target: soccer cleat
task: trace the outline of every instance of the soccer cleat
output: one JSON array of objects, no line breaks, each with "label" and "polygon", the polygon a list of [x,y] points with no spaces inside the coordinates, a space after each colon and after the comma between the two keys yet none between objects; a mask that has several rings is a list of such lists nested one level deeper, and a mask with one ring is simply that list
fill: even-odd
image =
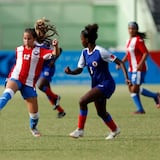
[{"label": "soccer cleat", "polygon": [[136,115],[145,114],[145,111],[136,111],[132,113],[132,114]]},{"label": "soccer cleat", "polygon": [[53,110],[56,110],[60,103],[60,101],[61,97],[59,96],[55,99],[55,103],[53,107]]},{"label": "soccer cleat", "polygon": [[120,128],[117,128],[116,130],[109,133],[109,135],[104,139],[109,140],[114,139],[119,133],[120,135]]},{"label": "soccer cleat", "polygon": [[34,129],[30,129],[31,132],[34,137],[38,137],[42,135],[40,133],[35,127]]},{"label": "soccer cleat", "polygon": [[156,106],[159,110],[160,106],[160,93],[157,93],[157,97],[155,99],[154,97],[155,104],[156,102]]},{"label": "soccer cleat", "polygon": [[76,129],[76,130],[70,133],[69,136],[73,138],[76,138],[83,137],[84,131],[83,129]]},{"label": "soccer cleat", "polygon": [[57,118],[62,118],[67,114],[64,112],[60,112],[57,114]]}]

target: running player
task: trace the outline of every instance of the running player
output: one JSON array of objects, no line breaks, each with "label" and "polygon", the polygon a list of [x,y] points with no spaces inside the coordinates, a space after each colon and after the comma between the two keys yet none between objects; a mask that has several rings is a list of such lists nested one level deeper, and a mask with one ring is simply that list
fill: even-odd
[{"label": "running player", "polygon": [[122,67],[124,74],[126,82],[129,86],[129,82],[127,72],[124,63],[114,55],[110,53],[105,49],[100,46],[96,45],[96,40],[98,36],[97,31],[98,31],[98,27],[97,23],[92,25],[87,25],[81,32],[81,42],[84,48],[82,51],[78,64],[78,67],[74,70],[72,70],[68,67],[65,68],[65,73],[75,75],[80,74],[85,66],[87,67],[92,81],[92,88],[82,97],[81,98],[79,102],[80,107],[80,111],[78,121],[78,125],[76,130],[71,133],[70,134],[71,137],[75,138],[82,137],[84,133],[84,128],[88,112],[88,108],[87,105],[92,102],[94,102],[97,112],[99,116],[109,128],[111,132],[110,133],[106,138],[108,141],[108,139],[112,139],[120,133],[120,129],[114,121],[111,116],[106,110],[106,104],[107,99],[109,99],[115,90],[115,83],[110,73],[108,66],[108,62],[114,62]]},{"label": "running player", "polygon": [[129,89],[131,97],[137,109],[135,112],[132,113],[137,114],[143,114],[146,112],[145,111],[141,102],[140,98],[140,94],[144,96],[151,97],[155,101],[157,108],[160,108],[160,95],[158,92],[156,93],[150,91],[146,89],[141,87],[141,86],[144,81],[147,70],[146,60],[149,54],[149,53],[146,46],[145,47],[144,38],[147,36],[143,33],[139,32],[139,27],[137,23],[133,21],[128,23],[128,30],[130,37],[126,45],[126,54],[123,59],[122,61],[124,62],[128,61],[129,65],[128,71],[130,82],[131,80],[132,85],[129,86]]},{"label": "running player", "polygon": [[35,87],[37,81],[41,72],[43,65],[45,59],[49,59],[53,56],[55,56],[59,54],[58,40],[53,40],[52,45],[54,46],[54,50],[51,50],[35,46],[35,40],[38,39],[35,29],[30,28],[26,28],[24,32],[23,37],[23,45],[16,48],[16,62],[14,66],[9,75],[9,77],[6,84],[5,89],[1,97],[0,98],[0,110],[2,110],[10,99],[11,99],[18,90],[20,91],[22,96],[26,102],[28,109],[30,120],[30,129],[32,134],[36,137],[40,136],[40,133],[37,128],[39,117],[38,108],[37,95]]},{"label": "running player", "polygon": [[[53,75],[54,77],[56,66],[55,68],[55,63],[58,58],[62,52],[62,50],[60,47],[60,54],[53,58],[44,62],[43,68],[38,81],[37,85],[40,90],[44,93],[45,93],[53,107],[53,109],[58,111],[58,113],[57,117],[60,118],[64,117],[66,114],[60,104],[60,96],[53,92],[50,85]],[[38,38],[36,45],[42,47],[42,48],[53,49],[53,48],[50,37],[51,37],[58,34],[56,30],[55,26],[50,24],[50,21],[44,18],[40,18],[42,19],[37,20],[35,24],[35,30],[38,36],[42,38]]]}]

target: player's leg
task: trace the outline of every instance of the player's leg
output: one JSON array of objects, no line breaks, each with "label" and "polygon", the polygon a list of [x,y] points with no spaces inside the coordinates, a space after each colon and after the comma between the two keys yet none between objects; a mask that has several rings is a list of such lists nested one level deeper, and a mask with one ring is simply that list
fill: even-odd
[{"label": "player's leg", "polygon": [[41,77],[38,82],[37,85],[40,90],[45,93],[51,104],[54,106],[53,109],[58,111],[59,112],[57,117],[59,118],[63,118],[61,117],[65,116],[65,113],[63,108],[61,107],[60,102],[60,96],[55,93],[51,90],[50,83],[51,82],[47,79],[43,77]]},{"label": "player's leg", "polygon": [[141,87],[140,89],[140,93],[144,96],[148,97],[153,98],[154,102],[155,101],[157,108],[160,108],[160,93],[157,92],[153,92],[147,89]]},{"label": "player's leg", "polygon": [[146,75],[141,72],[131,72],[133,73],[129,73],[129,78],[131,81],[132,85],[130,86],[129,87],[130,94],[133,101],[137,109],[134,113],[135,114],[144,114],[145,112],[141,102],[140,96],[139,94],[140,86],[144,81],[144,76]]},{"label": "player's leg", "polygon": [[111,132],[109,134],[106,138],[108,141],[108,139],[112,139],[117,136],[120,132],[120,128],[116,125],[115,121],[113,120],[111,116],[106,110],[106,100],[105,98],[101,98],[95,101],[95,105],[97,112],[98,116],[102,119],[105,125],[109,127],[107,128],[109,128]]},{"label": "player's leg", "polygon": [[0,98],[0,110],[2,110],[10,99],[11,99],[18,89],[19,88],[17,82],[14,80],[8,80],[6,86],[6,87],[1,97]]},{"label": "player's leg", "polygon": [[87,108],[88,103],[95,101],[95,99],[100,98],[98,97],[102,96],[102,92],[97,88],[94,88],[90,90],[80,99],[79,103],[80,109],[78,119],[77,129],[74,131],[70,133],[70,136],[74,138],[77,138],[83,136],[85,124],[87,118],[88,110],[88,106]]},{"label": "player's leg", "polygon": [[23,85],[20,91],[27,105],[28,110],[29,114],[29,120],[30,130],[33,135],[33,136],[37,137],[40,136],[40,133],[37,128],[38,123],[39,119],[38,107],[37,96],[36,90],[32,87],[27,86]]},{"label": "player's leg", "polygon": [[37,128],[39,117],[38,108],[37,97],[30,97],[32,98],[27,98],[26,101],[28,109],[30,120],[30,127],[31,133],[34,134],[32,135],[36,137],[40,136],[40,133]]}]

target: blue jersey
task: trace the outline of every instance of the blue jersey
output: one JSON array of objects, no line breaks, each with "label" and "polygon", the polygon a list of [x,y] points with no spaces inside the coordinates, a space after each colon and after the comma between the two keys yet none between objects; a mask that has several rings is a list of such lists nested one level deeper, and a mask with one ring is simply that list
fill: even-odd
[{"label": "blue jersey", "polygon": [[[51,81],[53,76],[55,72],[55,61],[54,57],[50,59],[45,61],[44,62],[41,74],[40,73],[40,78],[44,78],[48,80],[50,82]],[[36,46],[37,46],[48,49],[52,49],[54,48],[50,45],[49,44],[46,40],[46,43],[44,40],[44,42],[40,44],[36,42]]]},{"label": "blue jersey", "polygon": [[[109,91],[111,86],[111,90],[112,90],[110,94],[114,91],[115,87],[115,83],[110,73],[108,65],[108,62],[113,62],[116,58],[117,57],[113,55],[105,49],[99,46],[96,46],[92,52],[90,53],[88,49],[88,48],[83,49],[79,60],[78,65],[79,68],[84,68],[86,65],[87,67],[92,80],[92,87],[104,88],[105,91],[106,87]],[[107,96],[105,97],[111,97],[109,96],[111,95]]]}]

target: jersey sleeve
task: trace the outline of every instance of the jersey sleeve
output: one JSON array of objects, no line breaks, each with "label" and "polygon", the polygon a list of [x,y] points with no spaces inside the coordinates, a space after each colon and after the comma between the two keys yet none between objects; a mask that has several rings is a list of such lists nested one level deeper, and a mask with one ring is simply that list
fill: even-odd
[{"label": "jersey sleeve", "polygon": [[53,58],[53,53],[52,55],[53,50],[42,48],[40,48],[41,51],[43,55],[43,59],[45,60],[49,60],[49,59]]},{"label": "jersey sleeve", "polygon": [[85,66],[85,61],[83,53],[83,52],[82,50],[81,55],[79,59],[77,67],[80,68],[84,68]]},{"label": "jersey sleeve", "polygon": [[100,53],[103,60],[107,62],[114,62],[117,57],[113,54],[107,50],[103,48],[104,49],[101,49]]},{"label": "jersey sleeve", "polygon": [[148,49],[147,49],[143,39],[139,38],[141,39],[138,39],[138,47],[142,54],[143,53],[148,53]]}]

